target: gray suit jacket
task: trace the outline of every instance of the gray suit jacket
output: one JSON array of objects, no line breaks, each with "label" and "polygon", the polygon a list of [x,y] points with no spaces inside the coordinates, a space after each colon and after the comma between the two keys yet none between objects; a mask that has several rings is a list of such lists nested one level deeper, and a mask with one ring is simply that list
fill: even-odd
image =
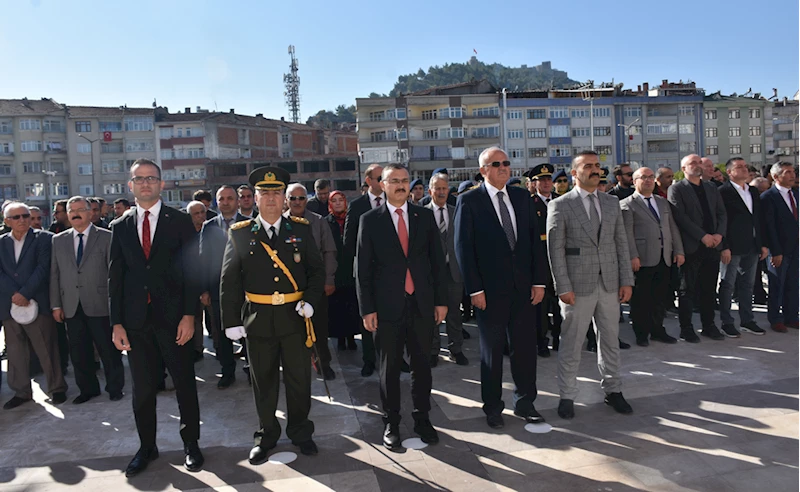
[{"label": "gray suit jacket", "polygon": [[[653,194],[654,204],[660,214],[660,222],[653,214],[649,208],[645,199],[636,191],[633,195],[620,201],[621,207],[626,228],[631,259],[639,258],[642,267],[648,267],[657,266],[662,255],[667,266],[671,266],[673,257],[684,254],[681,236],[674,219],[670,204],[662,197]],[[660,241],[663,235],[663,249]]]},{"label": "gray suit jacket", "polygon": [[[451,283],[462,283],[462,278],[455,252],[455,229],[454,225],[455,211],[455,207],[448,204],[446,206],[449,221],[446,237],[439,236],[442,240],[442,246],[448,260],[448,269],[450,276]],[[439,217],[438,206],[432,201],[424,206],[433,211],[437,227],[439,223]]]},{"label": "gray suit jacket", "polygon": [[601,287],[607,292],[615,292],[622,286],[634,286],[634,281],[624,223],[618,198],[604,193],[598,193],[601,215],[601,228],[599,241],[596,237],[577,187],[564,195],[549,202],[547,221],[547,247],[557,296],[572,291],[577,296],[590,295],[598,285],[598,278],[602,279]]},{"label": "gray suit jacket", "polygon": [[74,317],[79,303],[87,316],[94,317],[109,316],[108,270],[111,239],[112,232],[90,225],[91,230],[85,243],[81,264],[77,265],[73,233],[73,229],[69,229],[54,236],[52,243],[50,275],[50,290],[51,306],[55,308],[60,307],[64,312],[66,318]]},{"label": "gray suit jacket", "polygon": [[[703,228],[703,218],[701,204],[688,179],[684,179],[673,184],[668,191],[668,201],[674,205],[675,220],[680,230],[685,253],[692,254],[701,247],[705,248],[700,239],[708,233]],[[719,234],[724,237],[727,231],[727,213],[717,186],[706,181],[701,181],[712,216],[713,230],[707,234]],[[716,249],[721,252],[724,241]]]},{"label": "gray suit jacket", "polygon": [[[303,217],[310,222],[310,227],[318,249],[323,259],[325,268],[325,285],[335,286],[335,276],[338,264],[337,259],[338,251],[332,233],[331,229],[327,222],[318,214],[306,209]],[[290,214],[287,210],[283,215],[288,218]]]}]

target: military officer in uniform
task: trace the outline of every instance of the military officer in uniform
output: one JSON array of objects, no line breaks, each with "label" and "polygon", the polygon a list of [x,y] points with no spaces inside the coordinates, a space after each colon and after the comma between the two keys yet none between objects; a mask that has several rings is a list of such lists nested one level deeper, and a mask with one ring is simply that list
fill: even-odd
[{"label": "military officer in uniform", "polygon": [[303,455],[315,455],[319,451],[312,439],[314,424],[308,418],[311,401],[311,375],[309,362],[314,334],[310,319],[323,294],[325,275],[323,260],[314,240],[308,221],[302,217],[282,217],[285,189],[290,179],[290,174],[281,168],[263,167],[253,171],[248,178],[257,193],[259,215],[253,219],[239,222],[231,226],[224,256],[221,278],[221,307],[226,336],[234,341],[247,336],[247,351],[260,427],[254,436],[254,445],[249,456],[249,462],[255,465],[267,461],[269,450],[275,447],[281,433],[281,427],[275,415],[278,398],[281,365],[286,393],[288,425],[285,433]]}]

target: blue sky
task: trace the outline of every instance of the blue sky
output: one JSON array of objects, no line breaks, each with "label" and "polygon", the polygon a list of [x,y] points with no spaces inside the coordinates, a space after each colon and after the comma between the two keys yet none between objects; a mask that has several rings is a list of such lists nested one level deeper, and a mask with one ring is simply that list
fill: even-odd
[{"label": "blue sky", "polygon": [[629,88],[644,82],[693,80],[708,92],[743,93],[749,88],[770,96],[773,86],[790,99],[798,89],[798,2],[770,0],[755,2],[713,0],[656,2],[624,0],[609,2],[517,1],[496,2],[465,0],[457,2],[415,1],[398,2],[298,1],[160,1],[1,0],[3,25],[0,35],[3,73],[0,77],[0,98],[49,97],[71,105],[150,106],[154,100],[173,111],[195,106],[277,118],[288,115],[283,96],[282,76],[289,68],[288,44],[295,45],[300,68],[302,121],[321,109],[332,109],[339,104],[351,104],[372,92],[389,92],[398,76],[434,65],[467,61],[476,49],[480,60],[514,66],[551,61],[554,68],[567,71],[571,79],[622,82]]}]

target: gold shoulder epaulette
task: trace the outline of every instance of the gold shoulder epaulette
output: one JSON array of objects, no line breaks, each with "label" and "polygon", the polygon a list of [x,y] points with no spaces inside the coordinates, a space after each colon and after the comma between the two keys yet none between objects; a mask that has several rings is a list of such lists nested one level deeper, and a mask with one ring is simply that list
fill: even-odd
[{"label": "gold shoulder epaulette", "polygon": [[304,217],[300,217],[290,216],[290,219],[295,222],[298,223],[306,225],[309,225],[309,221],[305,218]]},{"label": "gold shoulder epaulette", "polygon": [[245,227],[251,223],[251,220],[244,220],[246,221],[241,221],[234,223],[231,227],[232,230],[237,230],[241,228]]}]

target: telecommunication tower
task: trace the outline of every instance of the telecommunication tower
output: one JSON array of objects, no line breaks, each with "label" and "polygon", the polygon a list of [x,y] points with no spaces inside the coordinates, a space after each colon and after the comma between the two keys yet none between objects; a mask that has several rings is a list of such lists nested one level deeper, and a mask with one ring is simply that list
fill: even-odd
[{"label": "telecommunication tower", "polygon": [[284,74],[285,92],[285,100],[291,114],[291,118],[294,123],[299,123],[300,117],[300,97],[299,90],[300,80],[298,74],[298,61],[295,55],[295,47],[291,44],[288,48],[288,52],[291,58],[290,73]]}]

